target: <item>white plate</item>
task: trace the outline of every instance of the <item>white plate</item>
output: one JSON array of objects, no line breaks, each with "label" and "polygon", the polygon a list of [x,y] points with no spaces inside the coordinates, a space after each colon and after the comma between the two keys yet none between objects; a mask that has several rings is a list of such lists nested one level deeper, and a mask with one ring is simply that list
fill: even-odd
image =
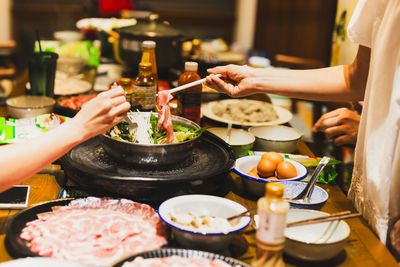
[{"label": "white plate", "polygon": [[[231,123],[235,125],[246,126],[261,126],[276,125],[285,123],[291,120],[293,116],[291,112],[284,108],[265,102],[256,100],[246,99],[223,99],[225,100],[220,100],[208,102],[209,103],[202,104],[201,110],[203,115],[208,118],[217,121],[225,123]],[[229,103],[240,103],[241,101],[245,101],[257,103],[261,103],[267,105],[271,105],[273,106],[278,117],[276,120],[269,121],[265,122],[242,122],[234,121],[218,116],[212,111],[214,106]]]},{"label": "white plate", "polygon": [[[88,92],[92,87],[92,84],[88,81],[75,78],[63,79],[57,79],[56,77],[54,87],[54,95],[64,95],[62,96],[80,94]],[[27,90],[30,90],[30,84],[28,81],[25,86]]]}]

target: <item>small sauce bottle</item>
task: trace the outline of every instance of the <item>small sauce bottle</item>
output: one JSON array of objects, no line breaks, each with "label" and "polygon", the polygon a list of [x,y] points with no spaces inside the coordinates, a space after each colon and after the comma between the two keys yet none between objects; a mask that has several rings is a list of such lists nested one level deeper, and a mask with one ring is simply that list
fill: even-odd
[{"label": "small sauce bottle", "polygon": [[156,80],[152,72],[152,65],[149,61],[139,62],[139,71],[138,75],[133,82],[133,90],[131,104],[133,110],[146,111],[155,111],[156,103]]},{"label": "small sauce bottle", "polygon": [[[194,86],[184,90],[178,94],[178,115],[193,121],[200,125],[201,102],[202,84]],[[198,63],[189,61],[185,63],[185,71],[180,77],[178,81],[178,86],[183,85],[195,81],[200,80],[200,76],[197,73],[198,67]]]},{"label": "small sauce bottle", "polygon": [[124,89],[125,93],[125,96],[128,103],[131,103],[132,95],[133,91],[132,84],[132,79],[130,78],[121,78],[119,82],[120,86]]},{"label": "small sauce bottle", "polygon": [[152,68],[151,72],[155,78],[157,87],[157,93],[158,91],[158,76],[156,60],[156,56],[155,52],[156,42],[149,40],[147,40],[142,42],[142,57],[141,62],[148,61],[152,64]]},{"label": "small sauce bottle", "polygon": [[289,207],[289,203],[282,198],[284,191],[283,185],[279,183],[270,182],[266,184],[266,195],[258,200],[257,207],[258,205],[258,211],[259,221],[256,233],[257,253],[256,259],[252,264],[252,266],[259,267],[276,267],[285,266],[282,257],[282,253],[285,240],[284,233],[286,225],[286,217]]}]

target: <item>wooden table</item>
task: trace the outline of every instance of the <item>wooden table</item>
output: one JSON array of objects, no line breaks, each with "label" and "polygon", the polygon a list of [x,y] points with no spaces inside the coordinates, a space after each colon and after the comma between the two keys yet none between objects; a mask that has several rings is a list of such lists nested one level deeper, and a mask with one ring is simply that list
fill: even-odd
[{"label": "wooden table", "polygon": [[[354,218],[347,221],[351,229],[351,234],[348,241],[343,250],[339,255],[329,261],[321,263],[302,262],[286,257],[285,260],[287,266],[357,266],[363,267],[376,266],[398,266],[396,261],[387,249],[370,229],[363,219],[359,218]],[[30,201],[29,205],[40,202],[55,199],[59,190],[59,187],[53,176],[37,174],[23,183],[31,185]],[[354,210],[352,205],[337,185],[334,184],[330,185],[319,185],[327,190],[329,194],[329,198],[322,210],[326,212],[331,213],[347,210]],[[234,185],[234,189],[227,194],[226,197],[240,203],[246,207],[251,208],[256,206],[256,201],[248,197],[244,197],[240,178],[232,172],[230,175]],[[255,254],[255,234],[242,234],[239,239],[246,240],[245,244],[247,249],[244,253],[240,254],[239,259],[250,263]],[[4,233],[6,221],[13,215],[18,212],[18,210],[0,210],[0,233]],[[4,246],[4,234],[0,235],[0,263],[11,259]],[[312,155],[312,153],[306,145],[301,142],[298,147],[299,153],[307,155]],[[6,116],[5,108],[0,106],[0,116]]]}]

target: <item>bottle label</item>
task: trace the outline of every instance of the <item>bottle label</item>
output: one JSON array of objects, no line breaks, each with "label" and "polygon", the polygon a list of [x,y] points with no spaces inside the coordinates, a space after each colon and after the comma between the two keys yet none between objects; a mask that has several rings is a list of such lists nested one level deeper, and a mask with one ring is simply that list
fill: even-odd
[{"label": "bottle label", "polygon": [[256,239],[264,243],[281,243],[285,241],[284,233],[286,225],[286,213],[278,213],[280,214],[275,213],[259,212],[259,226],[257,229],[256,235]]},{"label": "bottle label", "polygon": [[154,109],[156,105],[156,86],[154,85],[146,86],[142,86],[134,85],[133,88],[132,98],[131,102],[132,106],[140,106],[144,109],[148,110],[150,109]]}]

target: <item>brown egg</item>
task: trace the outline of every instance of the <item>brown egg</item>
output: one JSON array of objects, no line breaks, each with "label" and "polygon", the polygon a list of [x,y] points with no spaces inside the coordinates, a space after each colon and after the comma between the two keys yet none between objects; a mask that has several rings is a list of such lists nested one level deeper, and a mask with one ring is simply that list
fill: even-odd
[{"label": "brown egg", "polygon": [[272,161],[277,165],[283,161],[284,161],[284,159],[279,153],[275,152],[267,152],[262,155],[262,159],[268,159]]},{"label": "brown egg", "polygon": [[273,176],[271,177],[265,178],[268,180],[279,180],[277,177]]},{"label": "brown egg", "polygon": [[266,177],[270,177],[275,175],[276,163],[268,159],[261,159],[258,164],[257,167],[257,172],[259,175],[260,176],[265,178]]},{"label": "brown egg", "polygon": [[288,179],[297,176],[297,171],[293,164],[288,161],[284,161],[279,164],[278,165],[276,169],[277,177],[280,179]]},{"label": "brown egg", "polygon": [[260,177],[257,172],[256,172],[251,171],[246,174],[248,175],[256,178],[260,178]]}]

